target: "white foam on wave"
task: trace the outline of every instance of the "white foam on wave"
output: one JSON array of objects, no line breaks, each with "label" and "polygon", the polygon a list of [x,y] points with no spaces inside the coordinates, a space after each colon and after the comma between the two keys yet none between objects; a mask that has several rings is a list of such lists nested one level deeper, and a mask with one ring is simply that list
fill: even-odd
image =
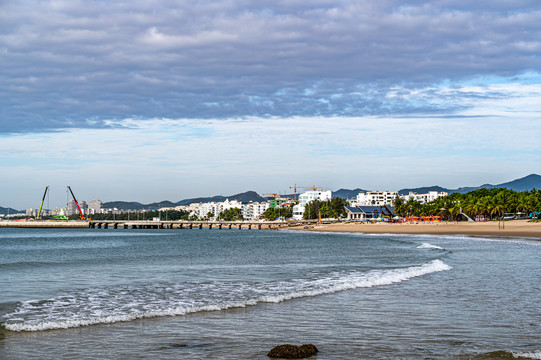
[{"label": "white foam on wave", "polygon": [[537,359],[541,359],[541,351],[536,351],[534,352],[511,352],[514,358],[520,358]]},{"label": "white foam on wave", "polygon": [[436,249],[443,250],[443,248],[439,246],[428,243],[423,243],[420,245],[416,247],[419,249]]},{"label": "white foam on wave", "polygon": [[3,317],[2,321],[5,328],[12,331],[39,331],[55,329],[64,329],[99,324],[107,324],[161,316],[180,316],[195,312],[216,311],[251,306],[261,303],[278,303],[296,298],[309,297],[355,289],[389,285],[437,272],[450,270],[452,268],[440,260],[434,260],[426,264],[405,268],[381,270],[341,272],[335,272],[309,279],[295,279],[284,281],[258,282],[219,282],[149,285],[136,288],[117,288],[88,290],[72,294],[66,294],[52,299],[22,302],[14,312]]},{"label": "white foam on wave", "polygon": [[304,285],[304,289],[289,293],[274,295],[268,295],[261,297],[261,301],[276,303],[296,298],[316,296],[326,294],[336,293],[340,291],[389,285],[401,282],[406,281],[412,278],[421,276],[436,272],[451,270],[451,267],[439,260],[434,260],[431,262],[423,265],[403,269],[381,270],[375,270],[365,273],[355,273],[345,277],[336,279],[331,278],[321,279],[317,281],[319,286],[311,286],[315,284],[309,282]]}]

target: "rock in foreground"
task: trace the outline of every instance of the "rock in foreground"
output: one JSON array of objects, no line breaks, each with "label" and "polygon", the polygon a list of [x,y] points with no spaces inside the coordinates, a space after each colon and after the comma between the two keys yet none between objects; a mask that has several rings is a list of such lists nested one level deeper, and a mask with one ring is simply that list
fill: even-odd
[{"label": "rock in foreground", "polygon": [[313,355],[317,353],[318,349],[314,345],[310,344],[306,344],[301,346],[297,346],[288,344],[276,346],[266,355],[272,358],[297,359],[305,358]]}]

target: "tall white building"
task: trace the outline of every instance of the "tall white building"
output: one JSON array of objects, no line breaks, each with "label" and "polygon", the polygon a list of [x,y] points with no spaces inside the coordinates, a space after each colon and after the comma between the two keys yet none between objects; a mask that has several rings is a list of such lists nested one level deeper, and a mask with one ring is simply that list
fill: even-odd
[{"label": "tall white building", "polygon": [[352,206],[376,206],[393,205],[395,199],[399,196],[398,192],[382,191],[371,191],[366,193],[360,192],[354,200],[350,202]]},{"label": "tall white building", "polygon": [[302,219],[307,204],[312,201],[317,200],[324,201],[332,199],[332,192],[329,190],[312,190],[299,195],[298,199],[300,203],[293,206],[293,218],[297,220]]},{"label": "tall white building", "polygon": [[[67,209],[67,214],[70,215],[79,214],[79,209],[77,208],[77,204],[75,200],[71,200],[68,202]],[[80,209],[83,214],[83,215],[87,214],[87,203],[84,201],[79,201],[78,204]]]}]

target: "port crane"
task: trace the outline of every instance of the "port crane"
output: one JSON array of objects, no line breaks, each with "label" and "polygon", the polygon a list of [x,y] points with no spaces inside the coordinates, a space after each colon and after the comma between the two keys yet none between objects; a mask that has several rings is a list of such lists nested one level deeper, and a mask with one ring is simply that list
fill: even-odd
[{"label": "port crane", "polygon": [[70,186],[67,186],[68,191],[69,190],[78,209],[80,214],[81,220],[85,220],[86,219],[82,212],[82,211],[74,194]]},{"label": "port crane", "polygon": [[42,200],[40,206],[37,216],[38,219],[42,218],[41,217],[41,213],[44,202],[45,199],[49,188],[49,185],[47,185],[44,192]]}]

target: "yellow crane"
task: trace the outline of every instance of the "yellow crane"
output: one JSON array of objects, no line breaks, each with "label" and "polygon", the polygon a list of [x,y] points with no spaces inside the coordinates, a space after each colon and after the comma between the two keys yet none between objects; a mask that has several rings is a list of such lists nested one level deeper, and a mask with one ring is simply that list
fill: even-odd
[{"label": "yellow crane", "polygon": [[310,187],[298,186],[296,184],[293,186],[288,187],[291,189],[294,189],[294,199],[295,203],[297,200],[296,196],[297,192],[297,189],[311,190],[315,191],[321,188],[317,187],[314,185]]},{"label": "yellow crane", "polygon": [[277,193],[266,193],[261,195],[268,195],[272,196],[273,199],[275,199],[279,196],[278,195]]}]

